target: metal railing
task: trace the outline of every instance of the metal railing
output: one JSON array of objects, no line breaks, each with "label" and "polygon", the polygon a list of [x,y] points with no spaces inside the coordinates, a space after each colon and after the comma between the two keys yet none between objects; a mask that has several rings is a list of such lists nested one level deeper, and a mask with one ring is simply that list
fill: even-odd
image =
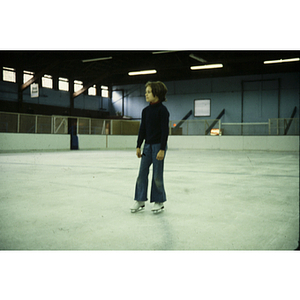
[{"label": "metal railing", "polygon": [[269,119],[269,135],[299,135],[299,118],[276,118],[278,119],[271,118],[273,119]]},{"label": "metal railing", "polygon": [[137,135],[139,129],[140,121],[124,120],[120,119],[114,120],[89,118],[65,116],[49,116],[14,113],[0,112],[0,132],[15,133],[25,133],[48,134],[68,134],[71,126],[74,126],[74,119],[75,121],[77,134],[100,135]]},{"label": "metal railing", "polygon": [[[0,112],[0,132],[15,133],[55,134],[68,134],[71,121],[75,121],[77,134],[100,135],[137,135],[139,129],[140,121],[133,120],[115,119],[111,120],[107,119],[99,119],[65,116],[53,116],[37,115],[14,113]],[[170,120],[169,130],[170,135],[206,135],[209,128],[215,123],[214,128],[224,135],[299,135],[299,118],[281,118],[279,119],[271,119],[267,122],[261,123],[222,123],[220,119],[215,119],[185,120],[182,124],[181,120]]]}]

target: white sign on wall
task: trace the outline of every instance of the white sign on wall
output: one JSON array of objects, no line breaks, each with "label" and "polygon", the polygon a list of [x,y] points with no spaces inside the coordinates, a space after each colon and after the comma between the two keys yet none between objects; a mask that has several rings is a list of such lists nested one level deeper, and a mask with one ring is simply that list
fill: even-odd
[{"label": "white sign on wall", "polygon": [[211,110],[210,104],[211,100],[209,99],[203,99],[201,100],[194,100],[194,115],[195,117],[210,116],[211,114],[210,108]]},{"label": "white sign on wall", "polygon": [[39,97],[39,85],[36,83],[34,83],[30,85],[31,91],[31,98]]}]

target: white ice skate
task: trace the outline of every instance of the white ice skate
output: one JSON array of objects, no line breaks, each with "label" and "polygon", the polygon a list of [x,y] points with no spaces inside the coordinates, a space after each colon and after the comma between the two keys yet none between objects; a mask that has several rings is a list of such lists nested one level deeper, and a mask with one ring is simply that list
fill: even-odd
[{"label": "white ice skate", "polygon": [[162,211],[163,211],[164,207],[164,204],[162,203],[155,203],[152,209],[153,213],[158,213]]},{"label": "white ice skate", "polygon": [[131,208],[131,212],[134,213],[135,213],[144,209],[145,207],[145,201],[134,201],[134,203]]}]

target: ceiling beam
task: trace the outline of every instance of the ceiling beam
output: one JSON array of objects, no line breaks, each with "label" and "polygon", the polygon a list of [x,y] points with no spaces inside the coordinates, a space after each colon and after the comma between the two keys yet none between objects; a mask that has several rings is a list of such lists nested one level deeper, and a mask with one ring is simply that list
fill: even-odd
[{"label": "ceiling beam", "polygon": [[83,93],[90,87],[97,83],[98,82],[102,80],[106,77],[108,76],[105,74],[103,74],[103,75],[93,80],[89,83],[84,85],[82,89],[78,90],[78,91],[73,93],[73,98],[75,98],[82,94]]},{"label": "ceiling beam", "polygon": [[50,70],[58,64],[58,61],[55,62],[48,66],[38,73],[33,76],[33,77],[23,84],[22,84],[21,88],[21,92],[22,92],[33,83],[37,80],[39,79]]}]

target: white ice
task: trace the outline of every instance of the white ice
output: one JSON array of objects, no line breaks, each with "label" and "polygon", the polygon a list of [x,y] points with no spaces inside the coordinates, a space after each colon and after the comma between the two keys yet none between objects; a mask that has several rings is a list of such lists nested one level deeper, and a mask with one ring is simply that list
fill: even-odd
[{"label": "white ice", "polygon": [[151,211],[152,205],[147,201],[145,211],[134,214],[130,212],[140,160],[135,156],[135,150],[80,151],[0,154],[0,250],[292,250],[298,247],[299,231],[299,154],[294,152],[226,151],[171,150],[167,152],[165,163],[165,185],[167,196],[164,212],[155,215]]}]

